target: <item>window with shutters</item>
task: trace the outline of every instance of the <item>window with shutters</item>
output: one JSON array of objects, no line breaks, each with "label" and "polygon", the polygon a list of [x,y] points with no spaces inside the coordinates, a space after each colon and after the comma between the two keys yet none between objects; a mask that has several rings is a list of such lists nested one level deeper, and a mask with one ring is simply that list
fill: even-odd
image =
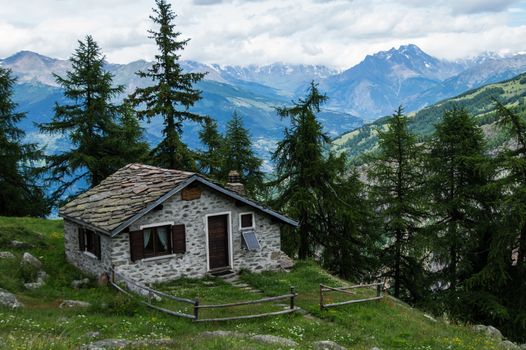
[{"label": "window with shutters", "polygon": [[132,261],[136,261],[147,258],[161,257],[172,254],[180,254],[186,252],[186,239],[185,224],[174,225],[148,226],[138,231],[132,231],[129,233],[130,241],[130,257]]},{"label": "window with shutters", "polygon": [[166,255],[171,253],[171,247],[170,226],[161,226],[159,227],[155,227],[147,228],[143,229],[143,246],[144,258]]},{"label": "window with shutters", "polygon": [[255,228],[254,215],[253,213],[241,213],[240,216],[240,229],[245,230],[249,229],[253,229]]},{"label": "window with shutters", "polygon": [[83,228],[79,228],[79,251],[90,253],[100,259],[101,257],[101,244],[100,237],[98,234],[91,230]]}]

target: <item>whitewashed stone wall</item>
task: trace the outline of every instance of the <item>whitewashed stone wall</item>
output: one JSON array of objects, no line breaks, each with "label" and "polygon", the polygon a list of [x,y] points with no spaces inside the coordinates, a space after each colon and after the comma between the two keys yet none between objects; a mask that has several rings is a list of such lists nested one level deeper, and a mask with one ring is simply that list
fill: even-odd
[{"label": "whitewashed stone wall", "polygon": [[81,270],[93,276],[99,276],[101,273],[110,271],[111,264],[112,240],[107,236],[102,234],[100,235],[101,245],[101,260],[91,254],[79,251],[78,230],[78,225],[66,219],[65,218],[64,225],[65,251],[67,260],[72,264]]},{"label": "whitewashed stone wall", "polygon": [[[141,225],[168,222],[173,222],[177,224],[186,224],[186,253],[135,262],[130,260],[129,238],[128,233],[122,233],[113,239],[111,258],[118,272],[143,283],[152,283],[171,280],[184,276],[189,277],[202,277],[207,273],[206,220],[206,215],[229,212],[231,229],[233,260],[232,268],[236,271],[243,269],[256,272],[275,269],[279,267],[278,259],[280,255],[280,231],[279,224],[272,222],[270,218],[249,207],[236,205],[233,199],[211,190],[203,189],[201,198],[189,201],[183,201],[178,193],[162,204],[164,209],[150,212],[130,227],[131,231],[139,230]],[[261,250],[256,252],[250,252],[243,247],[241,233],[239,227],[239,213],[254,212],[255,230],[261,246]]]}]

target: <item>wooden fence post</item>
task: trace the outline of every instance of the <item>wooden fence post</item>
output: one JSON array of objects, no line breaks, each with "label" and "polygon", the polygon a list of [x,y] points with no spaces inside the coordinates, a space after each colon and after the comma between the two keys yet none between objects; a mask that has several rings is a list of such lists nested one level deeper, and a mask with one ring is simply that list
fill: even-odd
[{"label": "wooden fence post", "polygon": [[324,285],[320,284],[320,291],[319,289],[320,297],[320,310],[323,310],[324,309],[323,298],[323,286]]},{"label": "wooden fence post", "polygon": [[196,298],[194,304],[194,319],[197,320],[198,320],[199,314],[199,298]]},{"label": "wooden fence post", "polygon": [[381,295],[382,288],[381,284],[377,284],[377,297],[380,297]]},{"label": "wooden fence post", "polygon": [[295,297],[295,288],[291,286],[290,289],[291,296],[290,303],[290,309],[294,309],[295,305],[294,301]]}]

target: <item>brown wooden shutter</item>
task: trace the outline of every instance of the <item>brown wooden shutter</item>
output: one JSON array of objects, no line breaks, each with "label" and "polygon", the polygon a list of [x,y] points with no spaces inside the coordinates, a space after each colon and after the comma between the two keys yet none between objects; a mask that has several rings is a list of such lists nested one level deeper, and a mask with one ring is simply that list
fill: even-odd
[{"label": "brown wooden shutter", "polygon": [[132,261],[136,261],[141,259],[144,258],[144,242],[143,231],[141,230],[139,231],[131,231],[129,232],[130,244],[130,251],[131,259]]},{"label": "brown wooden shutter", "polygon": [[85,252],[85,232],[84,228],[80,227],[78,229],[78,235],[79,251],[83,252],[84,250]]},{"label": "brown wooden shutter", "polygon": [[186,236],[185,227],[184,223],[179,225],[173,225],[172,228],[172,236],[173,248],[172,252],[175,253],[185,253],[186,251]]},{"label": "brown wooden shutter", "polygon": [[99,261],[101,258],[101,239],[99,234],[93,233],[94,251],[94,255],[98,257]]}]

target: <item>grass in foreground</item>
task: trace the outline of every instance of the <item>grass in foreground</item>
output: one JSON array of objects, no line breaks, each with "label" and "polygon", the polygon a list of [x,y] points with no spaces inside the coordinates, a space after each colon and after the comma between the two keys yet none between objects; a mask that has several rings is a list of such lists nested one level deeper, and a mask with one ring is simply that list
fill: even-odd
[{"label": "grass in foreground", "polygon": [[[376,346],[382,349],[429,350],[452,349],[456,350],[499,349],[498,344],[460,325],[450,325],[425,318],[424,314],[390,298],[377,302],[345,306],[323,311],[319,311],[319,283],[337,286],[346,282],[329,275],[312,262],[301,262],[290,272],[267,272],[260,274],[243,273],[240,278],[251,286],[263,291],[266,296],[287,294],[291,285],[298,291],[297,305],[311,313],[311,317],[297,314],[253,320],[216,323],[194,323],[188,320],[176,318],[149,309],[109,288],[96,287],[94,283],[87,289],[74,290],[70,286],[71,281],[85,276],[64,260],[62,221],[19,218],[0,218],[0,250],[8,250],[16,254],[16,260],[0,259],[0,287],[15,293],[26,306],[24,309],[13,311],[0,307],[0,349],[71,349],[90,342],[89,332],[100,332],[96,339],[119,338],[131,339],[172,338],[177,340],[172,349],[276,349],[285,347],[256,342],[247,338],[209,338],[201,336],[204,331],[222,330],[283,336],[299,343],[298,349],[310,349],[314,340],[332,340],[351,349],[369,349]],[[202,303],[211,304],[255,299],[261,297],[248,291],[230,286],[216,279],[190,280],[182,279],[158,287],[175,295],[193,298],[198,296]],[[45,287],[30,292],[23,287],[24,279],[28,278],[19,266],[20,257],[25,250],[42,259],[45,270],[50,276]],[[61,309],[57,307],[64,298],[91,302],[92,307],[85,309]],[[255,312],[268,312],[285,307],[286,301],[259,305]],[[24,249],[9,248],[9,242],[14,239],[30,243],[34,246]],[[373,289],[357,292],[356,297],[375,294]],[[246,306],[234,311],[238,314],[252,312]],[[225,316],[224,312],[212,310],[208,316]],[[342,300],[340,296],[334,295],[332,301]],[[168,304],[176,310],[182,305]]]}]

